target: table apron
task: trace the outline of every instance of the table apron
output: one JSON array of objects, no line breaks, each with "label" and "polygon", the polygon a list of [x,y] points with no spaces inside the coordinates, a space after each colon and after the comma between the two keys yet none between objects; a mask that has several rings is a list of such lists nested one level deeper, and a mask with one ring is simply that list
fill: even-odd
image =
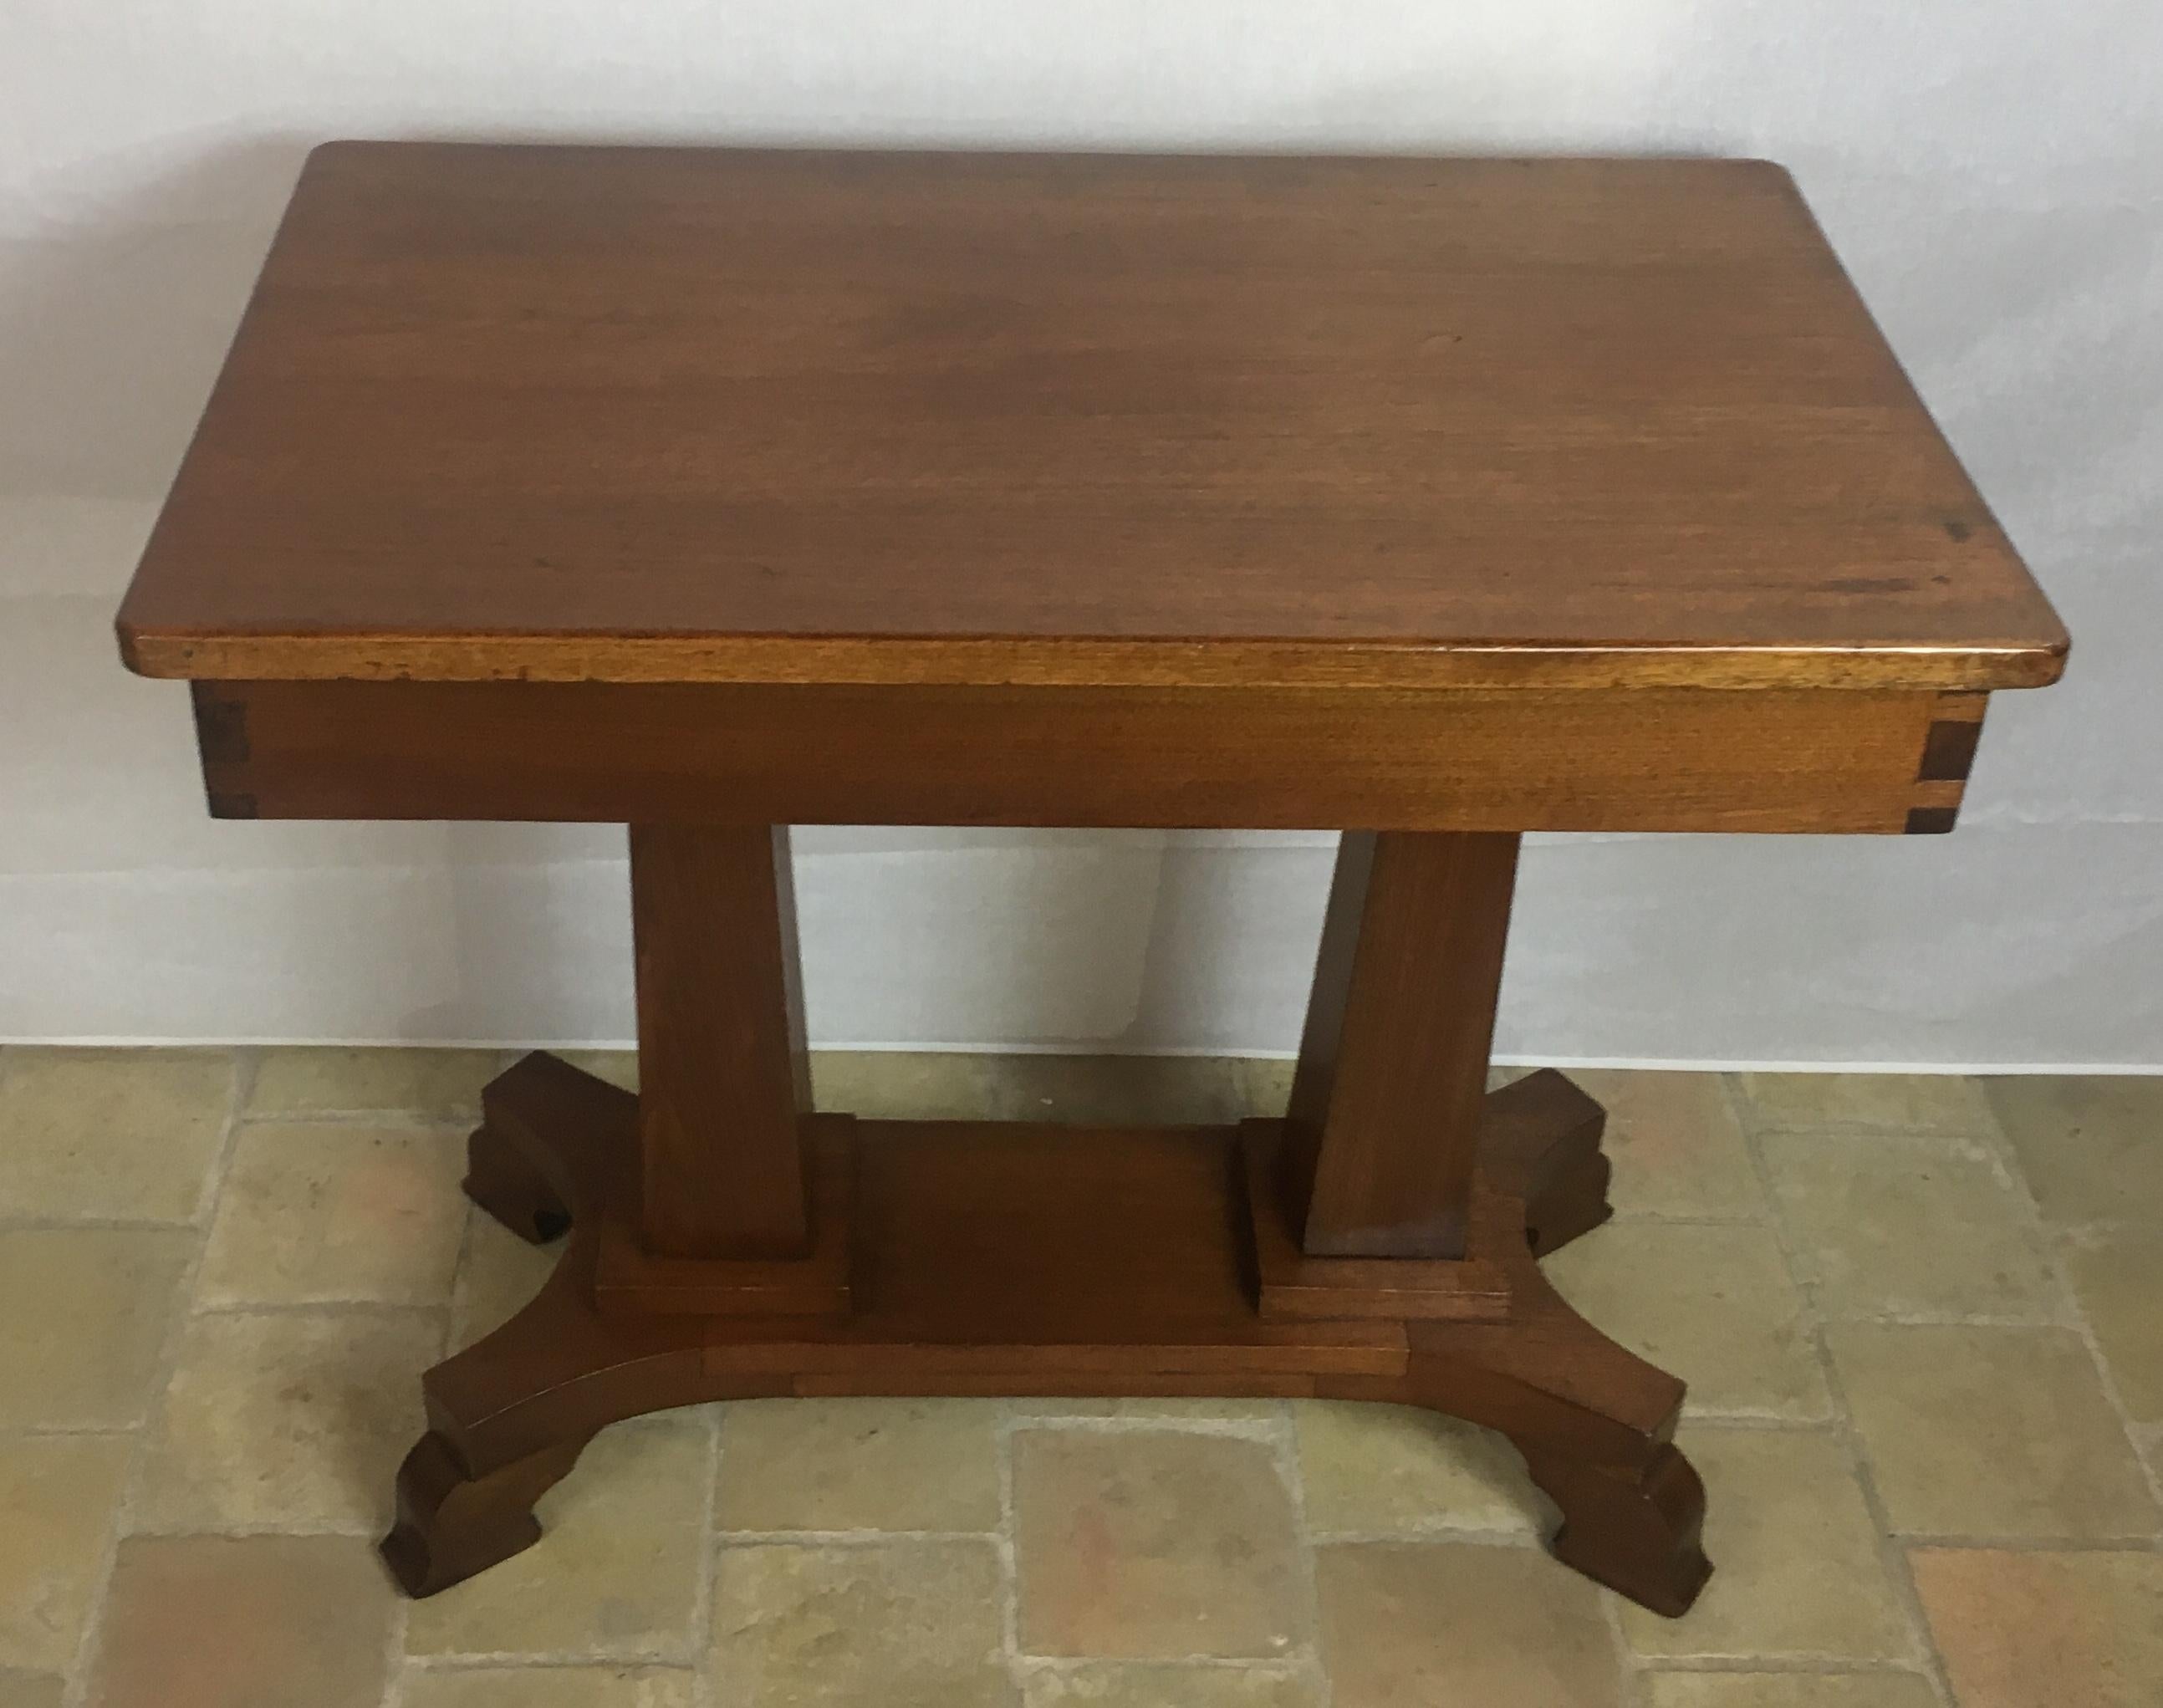
[{"label": "table apron", "polygon": [[1520,689],[1480,691],[327,681],[195,683],[199,741],[212,812],[223,817],[1514,830],[1897,833],[1951,829],[1986,695],[1894,690]]}]

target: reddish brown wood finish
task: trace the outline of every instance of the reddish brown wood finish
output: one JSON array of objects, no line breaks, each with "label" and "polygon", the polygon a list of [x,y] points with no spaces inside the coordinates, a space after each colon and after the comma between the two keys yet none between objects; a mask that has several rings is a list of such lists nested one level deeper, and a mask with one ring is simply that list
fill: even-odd
[{"label": "reddish brown wood finish", "polygon": [[1514,835],[1421,836],[1348,831],[1342,841],[1324,921],[1313,991],[1291,1093],[1282,1166],[1286,1211],[1304,1252],[1312,1256],[1462,1258],[1519,839]]},{"label": "reddish brown wood finish", "polygon": [[1922,406],[1785,172],[1765,161],[940,155],[339,143],[312,155],[121,618],[135,668],[181,677],[1411,687],[1994,688],[2036,684],[2058,673],[2065,634]]},{"label": "reddish brown wood finish", "polygon": [[631,830],[631,886],[642,1086],[640,1115],[643,1244],[660,1257],[780,1259],[804,1257],[812,1246],[810,1157],[802,1129],[811,1106],[787,834],[784,828],[634,825]]},{"label": "reddish brown wood finish", "polygon": [[1274,1201],[1249,1205],[1240,1191],[1237,1129],[1084,1129],[934,1123],[854,1122],[859,1190],[854,1313],[844,1322],[739,1316],[603,1315],[591,1288],[616,1150],[635,1129],[634,1098],[545,1056],[529,1056],[488,1087],[472,1182],[480,1204],[528,1234],[541,1218],[569,1218],[571,1237],[555,1275],[524,1312],[426,1376],[429,1429],[400,1473],[400,1517],[385,1553],[410,1594],[427,1595],[533,1542],[532,1499],[568,1470],[580,1444],[607,1423],[663,1407],[754,1395],[981,1393],[1320,1395],[1419,1403],[1508,1434],[1563,1516],[1555,1549],[1577,1568],[1662,1611],[1680,1612],[1702,1585],[1701,1488],[1670,1442],[1683,1386],[1599,1335],[1545,1286],[1524,1229],[1579,1226],[1603,1176],[1597,1149],[1585,1147],[1587,1100],[1552,1072],[1524,1079],[1490,1099],[1482,1160],[1507,1314],[1480,1322],[1361,1317],[1270,1323],[1256,1312],[1249,1227]]},{"label": "reddish brown wood finish", "polygon": [[[536,1056],[490,1087],[468,1190],[529,1239],[571,1229],[562,1264],[526,1312],[426,1378],[430,1431],[406,1464],[387,1558],[413,1593],[432,1593],[532,1541],[532,1504],[607,1422],[656,1407],[752,1394],[961,1392],[1325,1394],[1424,1404],[1506,1432],[1564,1515],[1557,1553],[1652,1608],[1679,1612],[1703,1583],[1700,1485],[1669,1440],[1682,1386],[1590,1329],[1545,1286],[1534,1260],[1607,1214],[1597,1108],[1551,1073],[1481,1093],[1518,835],[1526,830],[1903,832],[1951,827],[1988,690],[2053,680],[2066,638],[1905,380],[1784,172],[1757,161],[1203,159],[338,144],[312,155],[118,621],[123,656],[139,672],[191,678],[211,808],[221,816],[590,820],[631,824],[643,1102]],[[783,824],[865,822],[1349,827],[1289,1119],[1283,1126],[1076,1133],[809,1118]]]},{"label": "reddish brown wood finish", "polygon": [[690,822],[1013,824],[1491,830],[1588,830],[1901,833],[1914,807],[1956,804],[1960,783],[1919,782],[1928,734],[1946,697],[1919,692],[1471,691],[901,688],[686,684],[221,683],[198,692],[199,729],[213,810],[222,816],[541,819]]}]

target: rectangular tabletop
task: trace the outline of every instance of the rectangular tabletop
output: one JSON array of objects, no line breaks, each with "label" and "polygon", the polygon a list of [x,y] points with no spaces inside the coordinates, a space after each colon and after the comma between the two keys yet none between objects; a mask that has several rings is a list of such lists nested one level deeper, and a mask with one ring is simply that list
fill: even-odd
[{"label": "rectangular tabletop", "polygon": [[1762,161],[1129,157],[338,143],[313,153],[119,622],[127,660],[144,673],[212,679],[1201,688],[1975,690],[2043,684],[2059,671],[2065,634],[1906,381],[1784,172]]}]

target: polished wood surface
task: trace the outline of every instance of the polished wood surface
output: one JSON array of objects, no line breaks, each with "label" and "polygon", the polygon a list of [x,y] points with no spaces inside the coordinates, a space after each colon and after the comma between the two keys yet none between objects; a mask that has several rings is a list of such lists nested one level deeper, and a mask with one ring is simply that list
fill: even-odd
[{"label": "polished wood surface", "polygon": [[1463,1258],[1486,1092],[1485,1082],[1520,838],[1513,834],[1421,836],[1356,831],[1342,837],[1320,940],[1317,964],[1289,1099],[1281,1185],[1287,1218],[1302,1250],[1312,1256]]},{"label": "polished wood surface", "polygon": [[2045,683],[2059,671],[2064,632],[1914,395],[1784,172],[1752,160],[1153,158],[349,143],[313,154],[120,619],[125,655],[143,673],[198,678],[1016,684],[1988,688]]},{"label": "polished wood surface", "polygon": [[[488,1087],[469,1186],[481,1206],[530,1239],[538,1203],[573,1230],[555,1275],[523,1312],[427,1375],[428,1429],[400,1474],[399,1519],[385,1553],[411,1594],[432,1594],[537,1539],[532,1501],[568,1470],[582,1444],[607,1423],[663,1407],[752,1396],[951,1393],[1317,1395],[1409,1402],[1462,1417],[1508,1434],[1562,1515],[1555,1551],[1581,1570],[1661,1611],[1680,1612],[1709,1570],[1698,1542],[1704,1491],[1671,1441],[1683,1386],[1591,1329],[1541,1279],[1535,1259],[1605,1216],[1605,1160],[1584,1140],[1586,1100],[1557,1074],[1533,1075],[1489,1099],[1481,1156],[1491,1248],[1476,1254],[1503,1281],[1508,1307],[1469,1321],[1329,1312],[1312,1320],[1265,1320],[1257,1308],[1254,1229],[1275,1202],[1244,1191],[1236,1128],[1083,1129],[923,1122],[851,1124],[861,1187],[851,1317],[833,1323],[724,1316],[605,1316],[593,1302],[593,1271],[616,1156],[636,1129],[636,1099],[596,1080],[566,1096],[563,1063],[533,1056]],[[1365,1302],[1382,1274],[1424,1267],[1381,1260],[1338,1265],[1347,1292]],[[1275,1123],[1249,1129],[1265,1149]]]},{"label": "polished wood surface", "polygon": [[812,1103],[786,827],[637,824],[630,827],[630,866],[642,1095],[640,1126],[643,1244],[657,1256],[752,1259],[804,1257],[812,1247],[810,1152],[803,1129]]},{"label": "polished wood surface", "polygon": [[1950,813],[1961,798],[1960,778],[1925,781],[1937,721],[1985,697],[1880,691],[1530,690],[1488,691],[874,688],[741,684],[322,683],[198,683],[198,718],[212,808],[219,816],[959,824],[1476,830],[1623,830],[1903,833],[1919,807]]},{"label": "polished wood surface", "polygon": [[[467,1190],[529,1239],[570,1234],[553,1278],[511,1323],[433,1370],[385,1556],[414,1594],[453,1584],[535,1540],[534,1503],[608,1422],[673,1405],[758,1395],[973,1393],[1317,1395],[1423,1405],[1506,1433],[1563,1516],[1557,1554],[1650,1608],[1679,1613],[1703,1585],[1702,1487],[1671,1440],[1683,1386],[1587,1326],[1542,1281],[1536,1260],[1609,1215],[1599,1107],[1552,1072],[1484,1092],[1516,851],[1523,830],[1942,831],[1954,823],[1990,691],[2053,680],[2066,636],[1915,396],[1784,172],[1754,160],[1212,159],[343,144],[313,154],[118,621],[134,668],[191,679],[209,805],[221,817],[602,820],[631,825],[642,1093],[531,1056],[489,1087]],[[784,830],[799,822],[1348,828],[1287,1119],[1233,1127],[1079,1131],[810,1116]]]}]

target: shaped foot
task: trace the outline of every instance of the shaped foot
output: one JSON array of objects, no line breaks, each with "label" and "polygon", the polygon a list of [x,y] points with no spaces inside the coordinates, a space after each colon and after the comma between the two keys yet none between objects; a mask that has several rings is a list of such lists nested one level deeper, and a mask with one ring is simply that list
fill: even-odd
[{"label": "shaped foot", "polygon": [[547,1055],[532,1055],[502,1075],[484,1092],[484,1124],[471,1141],[469,1194],[509,1228],[537,1242],[570,1229],[554,1273],[526,1307],[494,1332],[427,1371],[422,1380],[430,1428],[408,1455],[397,1476],[397,1522],[381,1545],[385,1562],[409,1595],[430,1595],[532,1545],[541,1535],[532,1502],[570,1470],[584,1445],[600,1428],[625,1417],[712,1396],[701,1365],[703,1325],[699,1318],[604,1320],[593,1306],[593,1271],[610,1155],[635,1139],[635,1099]]},{"label": "shaped foot", "polygon": [[380,1547],[385,1562],[406,1594],[416,1598],[430,1596],[537,1543],[542,1532],[532,1508],[539,1496],[568,1473],[589,1438],[578,1437],[508,1464],[485,1475],[471,1475],[447,1437],[432,1431],[422,1438],[402,1464],[397,1477],[396,1522]]},{"label": "shaped foot", "polygon": [[1510,1438],[1562,1518],[1548,1544],[1558,1559],[1656,1612],[1678,1616],[1692,1605],[1712,1569],[1700,1545],[1705,1496],[1697,1473],[1670,1440],[1684,1393],[1683,1383],[1609,1339],[1576,1312],[1548,1284],[1536,1260],[1608,1219],[1608,1162],[1599,1149],[1605,1112],[1561,1075],[1549,1071],[1527,1077],[1490,1097],[1481,1156],[1485,1185],[1503,1196],[1496,1219],[1506,1231],[1521,1210],[1523,1239],[1500,1239],[1510,1302],[1506,1321],[1410,1323],[1412,1362],[1408,1384],[1414,1402],[1495,1429]]},{"label": "shaped foot", "polygon": [[1490,1095],[1482,1137],[1481,1162],[1496,1183],[1522,1202],[1527,1239],[1535,1257],[1547,1255],[1605,1222],[1614,1212],[1606,1195],[1612,1169],[1601,1148],[1605,1118],[1604,1108],[1558,1071],[1540,1070]]},{"label": "shaped foot", "polygon": [[1531,1478],[1561,1509],[1562,1522],[1548,1543],[1556,1559],[1652,1611],[1673,1618],[1689,1611],[1712,1570],[1700,1545],[1705,1493],[1694,1468],[1673,1444],[1662,1443],[1635,1465],[1603,1464],[1531,1447],[1523,1449]]},{"label": "shaped foot", "polygon": [[546,1244],[569,1231],[572,1211],[515,1142],[485,1124],[472,1133],[468,1145],[469,1170],[462,1186],[469,1198],[505,1227],[532,1244]]}]

